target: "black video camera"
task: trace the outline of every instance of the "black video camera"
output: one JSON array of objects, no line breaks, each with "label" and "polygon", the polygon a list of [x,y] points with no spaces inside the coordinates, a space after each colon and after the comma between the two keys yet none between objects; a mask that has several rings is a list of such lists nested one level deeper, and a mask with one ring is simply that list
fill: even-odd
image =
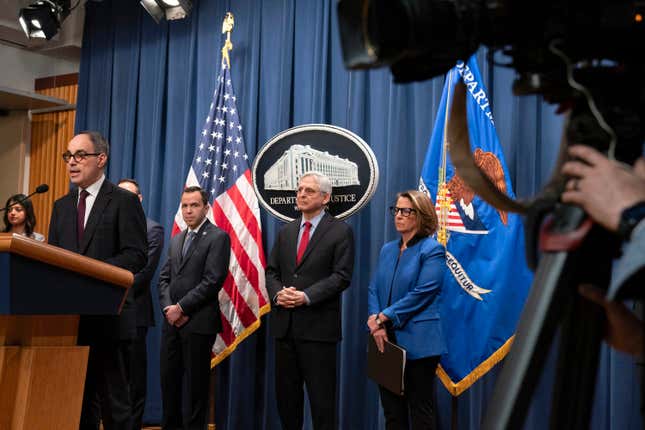
[{"label": "black video camera", "polygon": [[546,102],[560,104],[564,110],[571,110],[570,122],[566,132],[568,141],[588,144],[607,152],[611,136],[597,124],[597,117],[588,111],[586,96],[573,86],[567,74],[570,67],[572,79],[586,89],[606,121],[615,133],[616,147],[615,157],[630,164],[641,154],[645,132],[645,54],[642,45],[645,40],[645,2],[620,0],[571,0],[531,2],[506,0],[338,0],[338,12],[344,61],[347,68],[356,69],[390,66],[395,81],[400,83],[429,79],[445,73],[454,66],[457,60],[466,60],[482,45],[506,55],[511,61],[503,65],[514,69],[518,73],[512,89],[516,95],[540,94]]}]

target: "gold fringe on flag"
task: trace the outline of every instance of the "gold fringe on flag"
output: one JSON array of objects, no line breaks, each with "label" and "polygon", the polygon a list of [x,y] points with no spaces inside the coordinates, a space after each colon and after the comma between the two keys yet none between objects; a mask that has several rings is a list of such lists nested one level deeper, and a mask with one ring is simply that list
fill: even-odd
[{"label": "gold fringe on flag", "polygon": [[449,391],[452,396],[456,397],[460,395],[504,358],[509,351],[515,336],[513,335],[497,350],[470,373],[457,383],[453,382],[443,368],[439,364],[436,373],[446,389]]},{"label": "gold fringe on flag", "polygon": [[249,336],[259,328],[261,324],[261,317],[267,313],[271,310],[270,304],[267,304],[260,308],[257,320],[238,335],[233,343],[220,353],[211,359],[211,369],[221,362],[231,354],[241,342]]}]

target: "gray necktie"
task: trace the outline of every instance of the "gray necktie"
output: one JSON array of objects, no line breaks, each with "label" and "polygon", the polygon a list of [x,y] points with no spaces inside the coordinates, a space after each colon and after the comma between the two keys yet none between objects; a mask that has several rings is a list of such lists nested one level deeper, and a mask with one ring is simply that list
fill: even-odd
[{"label": "gray necktie", "polygon": [[182,252],[182,259],[184,258],[188,251],[193,241],[196,234],[196,233],[192,231],[188,231],[183,245]]}]

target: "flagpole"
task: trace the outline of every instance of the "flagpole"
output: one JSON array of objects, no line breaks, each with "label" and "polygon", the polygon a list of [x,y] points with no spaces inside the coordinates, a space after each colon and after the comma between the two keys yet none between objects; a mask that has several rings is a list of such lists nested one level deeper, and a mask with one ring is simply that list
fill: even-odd
[{"label": "flagpole", "polygon": [[216,430],[215,417],[215,411],[216,389],[216,377],[215,368],[211,368],[209,391],[209,413],[208,430]]},{"label": "flagpole", "polygon": [[451,430],[457,430],[458,426],[458,396],[451,395],[452,400],[451,403]]},{"label": "flagpole", "polygon": [[[448,73],[448,85],[445,110],[443,132],[442,152],[441,163],[438,176],[439,182],[437,193],[437,202],[440,208],[439,215],[439,228],[437,234],[437,240],[446,248],[450,234],[448,230],[448,216],[450,211],[451,197],[448,196],[447,179],[447,154],[449,149],[448,134],[448,128],[450,107],[452,91],[452,85],[453,69]],[[458,396],[451,395],[451,430],[457,430],[458,426]]]},{"label": "flagpole", "polygon": [[[221,49],[221,58],[222,66],[226,66],[230,71],[230,59],[229,52],[233,50],[233,45],[231,41],[231,35],[234,25],[234,17],[231,12],[227,12],[222,23],[222,34],[226,34],[226,39],[222,48]],[[216,416],[215,410],[216,398],[216,378],[215,367],[211,367],[209,401],[209,417],[208,430],[216,430],[215,418]]]},{"label": "flagpole", "polygon": [[451,97],[452,87],[452,69],[448,75],[448,91],[445,108],[442,153],[441,164],[439,170],[438,178],[437,203],[439,207],[439,213],[437,237],[437,241],[446,247],[449,238],[448,225],[448,217],[450,210],[450,197],[448,197],[448,192],[446,180],[447,157],[448,147],[449,143],[447,139],[447,133],[449,113],[449,105]]},{"label": "flagpole", "polygon": [[230,61],[229,52],[233,49],[233,45],[231,41],[231,33],[233,29],[234,25],[234,17],[231,12],[227,12],[223,21],[222,26],[222,34],[226,33],[227,37],[221,50],[222,58],[222,63],[226,62],[226,66],[230,69]]}]

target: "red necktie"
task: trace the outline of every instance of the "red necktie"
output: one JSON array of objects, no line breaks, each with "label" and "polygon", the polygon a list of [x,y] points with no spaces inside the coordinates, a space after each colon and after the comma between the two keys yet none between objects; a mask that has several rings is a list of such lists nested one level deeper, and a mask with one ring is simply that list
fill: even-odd
[{"label": "red necktie", "polygon": [[85,220],[86,203],[86,199],[89,194],[86,190],[80,190],[80,196],[79,201],[77,207],[77,238],[79,247],[83,237]]},{"label": "red necktie", "polygon": [[310,229],[312,224],[309,222],[305,222],[304,226],[305,226],[298,248],[297,253],[297,258],[296,263],[299,264],[306,249],[309,241]]}]

